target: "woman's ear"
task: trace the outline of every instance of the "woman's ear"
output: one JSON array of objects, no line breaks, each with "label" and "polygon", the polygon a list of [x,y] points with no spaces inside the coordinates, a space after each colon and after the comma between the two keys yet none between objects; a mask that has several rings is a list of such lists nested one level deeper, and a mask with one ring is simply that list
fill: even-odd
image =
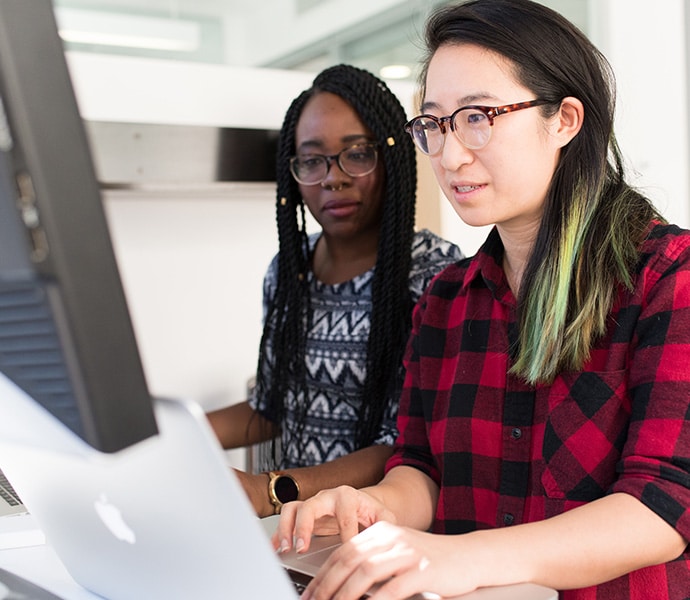
[{"label": "woman's ear", "polygon": [[584,119],[584,107],[581,101],[574,97],[565,97],[561,102],[560,107],[554,118],[554,135],[557,139],[560,147],[567,145],[577,134],[581,129]]}]

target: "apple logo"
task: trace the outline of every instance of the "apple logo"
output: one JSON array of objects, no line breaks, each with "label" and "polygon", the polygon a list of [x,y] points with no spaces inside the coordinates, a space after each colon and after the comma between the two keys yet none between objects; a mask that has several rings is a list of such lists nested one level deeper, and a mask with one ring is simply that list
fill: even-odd
[{"label": "apple logo", "polygon": [[96,512],[104,524],[117,539],[133,544],[136,542],[136,537],[134,532],[125,521],[119,508],[110,502],[104,493],[101,493],[99,498],[93,502]]}]

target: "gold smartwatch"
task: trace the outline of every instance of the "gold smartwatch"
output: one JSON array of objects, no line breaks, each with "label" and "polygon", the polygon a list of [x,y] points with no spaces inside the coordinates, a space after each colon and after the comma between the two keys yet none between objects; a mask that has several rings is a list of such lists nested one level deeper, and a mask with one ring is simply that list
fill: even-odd
[{"label": "gold smartwatch", "polygon": [[297,500],[299,495],[299,486],[294,478],[287,474],[272,472],[268,472],[269,481],[268,486],[268,492],[269,498],[274,508],[274,514],[280,514],[283,504],[288,502]]}]

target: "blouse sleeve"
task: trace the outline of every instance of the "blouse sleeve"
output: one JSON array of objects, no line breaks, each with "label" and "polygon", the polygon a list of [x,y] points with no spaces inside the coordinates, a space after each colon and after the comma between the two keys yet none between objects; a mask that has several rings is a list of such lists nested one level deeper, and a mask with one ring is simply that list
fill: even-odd
[{"label": "blouse sleeve", "polygon": [[651,256],[640,273],[640,303],[629,310],[637,310],[636,339],[631,349],[628,381],[631,405],[630,425],[619,468],[620,475],[611,490],[615,492],[623,492],[633,495],[675,528],[686,540],[690,540],[690,235],[669,235],[665,227],[667,241],[655,240],[662,248]]},{"label": "blouse sleeve", "polygon": [[412,260],[410,274],[410,291],[413,301],[417,302],[433,278],[446,267],[460,260],[464,257],[462,252],[458,246],[434,234],[428,230],[424,229],[415,234],[411,256]]}]

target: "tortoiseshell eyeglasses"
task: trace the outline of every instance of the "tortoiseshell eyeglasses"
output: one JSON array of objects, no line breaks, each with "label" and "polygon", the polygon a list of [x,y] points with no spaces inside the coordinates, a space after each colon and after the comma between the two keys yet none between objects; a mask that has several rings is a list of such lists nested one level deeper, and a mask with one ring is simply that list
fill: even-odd
[{"label": "tortoiseshell eyeglasses", "polygon": [[535,100],[495,107],[472,105],[463,106],[454,111],[451,115],[442,117],[426,114],[419,115],[405,124],[405,131],[409,133],[417,147],[425,154],[432,155],[438,154],[444,146],[445,135],[448,131],[446,123],[464,146],[473,150],[481,149],[487,144],[490,138],[495,118],[500,115],[549,103],[549,101],[542,99]]}]

